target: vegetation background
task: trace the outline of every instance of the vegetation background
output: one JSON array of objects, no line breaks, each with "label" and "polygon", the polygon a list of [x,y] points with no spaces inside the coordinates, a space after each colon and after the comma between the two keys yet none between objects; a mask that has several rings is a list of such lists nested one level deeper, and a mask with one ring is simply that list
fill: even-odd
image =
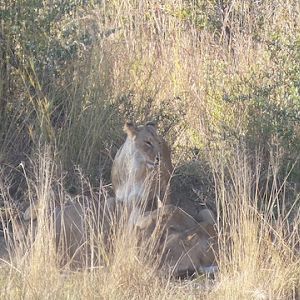
[{"label": "vegetation background", "polygon": [[123,268],[112,265],[109,271],[99,270],[64,276],[44,257],[49,257],[49,247],[41,247],[38,258],[33,255],[4,264],[0,285],[2,294],[9,298],[67,298],[144,299],[186,298],[223,299],[296,299],[300,276],[299,248],[300,138],[300,6],[299,0],[253,0],[172,0],[160,1],[116,0],[106,1],[8,0],[0,3],[0,201],[3,208],[9,205],[20,211],[24,210],[30,201],[52,198],[50,193],[89,194],[104,188],[109,194],[110,172],[113,157],[124,138],[122,127],[126,118],[141,122],[155,119],[158,123],[160,131],[172,147],[173,162],[176,167],[172,187],[175,201],[190,201],[190,206],[204,202],[218,214],[222,254],[219,263],[221,271],[214,282],[201,277],[189,282],[179,282],[157,276],[150,266],[145,267],[136,262],[136,253],[128,251],[128,245],[115,254],[114,261],[122,262]]}]

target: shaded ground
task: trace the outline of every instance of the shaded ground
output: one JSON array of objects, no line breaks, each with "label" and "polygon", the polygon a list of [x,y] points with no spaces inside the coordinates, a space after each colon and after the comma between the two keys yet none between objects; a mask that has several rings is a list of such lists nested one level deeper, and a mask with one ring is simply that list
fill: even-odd
[{"label": "shaded ground", "polygon": [[175,169],[175,171],[171,181],[171,197],[174,204],[179,206],[188,213],[198,220],[197,216],[200,210],[207,207],[216,213],[214,185],[212,175],[209,170],[204,164],[199,161],[195,160],[185,164]]}]

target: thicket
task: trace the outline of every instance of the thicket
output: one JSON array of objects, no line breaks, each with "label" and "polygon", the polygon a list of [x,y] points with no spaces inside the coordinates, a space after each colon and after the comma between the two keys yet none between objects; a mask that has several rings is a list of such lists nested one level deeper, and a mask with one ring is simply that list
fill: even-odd
[{"label": "thicket", "polygon": [[181,166],[192,160],[199,161],[201,166],[184,166],[179,173],[185,177],[192,176],[198,178],[209,177],[208,156],[212,155],[225,160],[238,151],[245,151],[254,167],[259,152],[262,174],[262,198],[271,188],[267,169],[276,160],[278,164],[278,186],[286,180],[290,202],[295,203],[299,190],[300,170],[299,160],[300,146],[300,49],[299,2],[295,0],[283,1],[234,1],[230,0],[142,1],[58,1],[10,0],[0,4],[0,155],[1,171],[10,183],[9,193],[16,199],[24,199],[24,175],[19,163],[29,166],[36,152],[46,144],[52,146],[57,161],[60,165],[67,189],[76,192],[76,170],[80,169],[95,185],[100,179],[110,183],[111,159],[123,140],[122,125],[125,119],[131,119],[141,122],[151,119],[157,120],[162,134],[167,138],[172,147],[174,164]]}]

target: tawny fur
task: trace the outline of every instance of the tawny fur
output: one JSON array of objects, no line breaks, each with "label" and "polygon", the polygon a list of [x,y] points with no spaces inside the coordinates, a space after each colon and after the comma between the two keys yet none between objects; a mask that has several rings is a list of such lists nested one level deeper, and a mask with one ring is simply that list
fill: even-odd
[{"label": "tawny fur", "polygon": [[159,201],[170,204],[169,185],[170,178],[173,171],[171,160],[171,152],[166,142],[162,137],[158,135],[156,127],[153,123],[148,123],[142,126],[136,126],[130,123],[125,123],[124,130],[127,134],[127,138],[125,142],[121,147],[117,153],[114,160],[111,173],[113,188],[116,196],[116,200],[132,206],[137,206],[147,211],[157,208],[157,201]]},{"label": "tawny fur", "polygon": [[147,243],[152,240],[155,249],[154,250],[159,258],[161,267],[169,268],[174,276],[180,276],[190,274],[197,272],[211,273],[217,269],[216,264],[216,258],[218,251],[218,247],[216,226],[212,212],[207,210],[202,214],[203,221],[199,223],[195,221],[192,217],[179,208],[172,205],[167,205],[157,210],[145,213],[145,215],[138,218],[135,225],[139,230],[143,240]]}]

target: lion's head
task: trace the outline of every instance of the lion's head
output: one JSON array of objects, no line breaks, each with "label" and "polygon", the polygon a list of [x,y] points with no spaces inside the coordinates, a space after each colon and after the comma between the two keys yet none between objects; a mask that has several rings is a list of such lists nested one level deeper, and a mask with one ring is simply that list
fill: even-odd
[{"label": "lion's head", "polygon": [[124,126],[124,130],[127,135],[127,139],[117,153],[113,163],[112,172],[112,184],[118,201],[132,204],[137,203],[145,205],[145,210],[150,210],[156,207],[157,198],[162,201],[167,202],[168,196],[168,187],[170,178],[172,171],[171,155],[170,150],[166,142],[158,133],[155,123],[149,122],[144,125],[138,126],[128,121]]},{"label": "lion's head", "polygon": [[175,276],[185,276],[194,274],[195,272],[208,273],[214,272],[217,269],[215,256],[217,252],[217,242],[216,238],[217,234],[214,226],[205,222],[203,222],[193,227],[182,231],[176,230],[169,230],[163,245],[160,245],[161,248],[159,252],[161,256],[161,264],[171,268],[172,272]]},{"label": "lion's head", "polygon": [[[203,214],[204,219],[199,223],[195,221],[192,217],[179,208],[172,205],[167,205],[157,210],[146,213],[138,218],[135,225],[141,235],[142,241],[154,246],[154,253],[156,253],[160,263],[160,267],[168,269],[175,276],[184,276],[193,274],[199,272],[210,273],[216,271],[216,256],[218,249],[216,225],[212,212],[207,209]],[[144,247],[147,249],[150,247]]]}]

